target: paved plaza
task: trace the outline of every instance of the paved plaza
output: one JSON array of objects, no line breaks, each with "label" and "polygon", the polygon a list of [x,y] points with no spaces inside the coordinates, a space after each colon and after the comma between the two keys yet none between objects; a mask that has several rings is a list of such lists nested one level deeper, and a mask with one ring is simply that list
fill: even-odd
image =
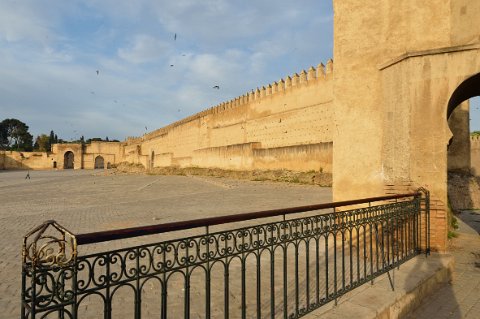
[{"label": "paved plaza", "polygon": [[[29,230],[47,220],[53,219],[76,234],[177,221],[279,208],[308,205],[331,201],[331,189],[307,185],[243,181],[219,178],[192,176],[118,175],[110,171],[30,171],[31,179],[25,179],[26,171],[0,171],[0,225],[2,232],[0,251],[0,319],[18,318],[20,310],[21,270],[21,247],[23,235]],[[445,286],[423,302],[415,312],[410,314],[408,318],[477,318],[480,301],[478,292],[480,270],[479,255],[480,212],[476,211],[463,212],[458,216],[460,225],[459,237],[452,241],[452,254],[456,260],[452,283]],[[154,240],[158,241],[158,237],[140,237],[134,239],[110,242],[94,245],[79,246],[79,254],[83,255],[101,250],[108,250],[142,244]],[[155,305],[141,314],[146,317],[159,317],[158,294],[154,294],[151,300],[145,299],[145,305]],[[117,309],[128,308],[120,315],[114,311],[114,318],[133,318],[131,299],[123,299],[122,304],[117,304]],[[97,301],[85,302],[83,308],[90,318],[102,317]],[[212,294],[212,314],[220,314],[223,296]],[[172,306],[181,309],[183,305],[182,297],[182,289],[171,293]],[[373,286],[375,294],[389,296],[393,294],[385,283]],[[231,285],[231,302],[235,308],[239,308],[238,287]],[[192,318],[202,318],[203,310],[192,306]],[[341,301],[336,312],[349,311],[348,304]],[[361,307],[380,309],[380,305],[369,302]],[[192,300],[202,299],[201,295],[192,288]],[[146,287],[154,291],[160,290],[154,284]],[[321,315],[321,311],[310,314],[311,318]],[[222,282],[222,278],[213,276],[212,280]],[[411,261],[417,264],[422,256]],[[248,307],[248,314],[252,314],[253,308]],[[265,309],[261,312],[267,314],[270,309]],[[194,305],[203,305],[201,300]],[[268,272],[262,279],[268,279]],[[247,287],[248,294],[253,287]],[[400,276],[398,286],[402,286]],[[368,289],[369,285],[359,289]],[[365,318],[372,317],[366,313]]]},{"label": "paved plaza", "polygon": [[[0,319],[18,318],[20,306],[21,268],[21,248],[23,235],[29,230],[47,220],[53,219],[74,233],[79,234],[88,232],[154,224],[278,208],[308,205],[331,201],[331,189],[306,185],[243,181],[193,176],[117,175],[103,171],[30,171],[30,179],[25,179],[27,171],[0,171],[0,224],[2,236],[0,242]],[[82,245],[79,249],[80,254],[88,253],[91,247]],[[125,245],[125,240],[123,244],[107,243],[102,247],[116,248],[120,245]],[[126,244],[140,244],[143,240],[137,238]]]}]

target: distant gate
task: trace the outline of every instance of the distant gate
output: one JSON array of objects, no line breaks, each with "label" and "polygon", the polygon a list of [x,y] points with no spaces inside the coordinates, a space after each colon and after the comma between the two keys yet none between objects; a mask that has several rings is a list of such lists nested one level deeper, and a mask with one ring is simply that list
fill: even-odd
[{"label": "distant gate", "polygon": [[[430,249],[429,192],[421,189],[414,193],[233,215],[150,226],[75,235],[53,221],[48,221],[34,229],[25,236],[23,245],[22,304],[21,318],[141,318],[146,315],[161,318],[189,318],[193,314],[208,318],[298,318],[389,271],[422,252],[428,254]],[[153,234],[177,238],[161,238],[160,242],[78,256],[77,246]],[[240,228],[224,227],[228,223],[242,224]],[[265,219],[263,223],[251,223],[260,218]],[[182,230],[176,236],[171,232]]]},{"label": "distant gate", "polygon": [[64,169],[73,169],[74,167],[74,153],[71,151],[67,151],[64,155]]},{"label": "distant gate", "polygon": [[95,163],[94,168],[97,169],[104,169],[104,158],[101,156],[97,156],[95,159]]}]

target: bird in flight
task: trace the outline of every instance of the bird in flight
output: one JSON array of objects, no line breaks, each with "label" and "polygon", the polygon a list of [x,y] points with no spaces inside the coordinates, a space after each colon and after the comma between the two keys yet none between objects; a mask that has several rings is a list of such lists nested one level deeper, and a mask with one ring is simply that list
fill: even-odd
[{"label": "bird in flight", "polygon": [[175,32],[174,36],[174,40],[175,42],[177,38],[177,34]]},{"label": "bird in flight", "polygon": [[99,75],[99,70],[96,70],[96,74]]},{"label": "bird in flight", "polygon": [[173,67],[174,65],[175,64],[171,64],[170,67]]},{"label": "bird in flight", "polygon": [[221,88],[217,85],[213,86],[214,89],[218,89]]}]

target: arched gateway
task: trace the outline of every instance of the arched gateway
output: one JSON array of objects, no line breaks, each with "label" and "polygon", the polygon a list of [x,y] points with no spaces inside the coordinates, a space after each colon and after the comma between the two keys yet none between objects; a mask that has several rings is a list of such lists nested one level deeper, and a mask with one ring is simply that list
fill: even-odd
[{"label": "arched gateway", "polygon": [[104,169],[104,158],[101,156],[97,156],[95,159],[95,161],[94,168],[97,169]]},{"label": "arched gateway", "polygon": [[[382,193],[401,193],[423,187],[431,191],[431,242],[433,250],[445,251],[447,242],[447,220],[448,204],[447,193],[448,145],[453,135],[447,121],[453,110],[463,101],[478,94],[478,80],[480,69],[480,26],[477,22],[480,11],[477,1],[448,0],[434,4],[427,2],[399,2],[395,0],[384,0],[381,7],[376,3],[363,1],[361,6],[351,1],[334,1],[334,55],[335,67],[333,107],[335,112],[333,159],[333,195],[335,201],[372,196]],[[365,17],[377,17],[374,23],[365,24]],[[442,28],[431,28],[433,24]]]},{"label": "arched gateway", "polygon": [[64,169],[73,169],[74,167],[74,153],[71,151],[67,151],[64,155]]}]

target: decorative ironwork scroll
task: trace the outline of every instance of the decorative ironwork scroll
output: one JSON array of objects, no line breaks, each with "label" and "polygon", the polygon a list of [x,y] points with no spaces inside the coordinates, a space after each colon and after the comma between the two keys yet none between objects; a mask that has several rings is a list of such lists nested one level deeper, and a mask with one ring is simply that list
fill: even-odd
[{"label": "decorative ironwork scroll", "polygon": [[72,233],[53,220],[50,220],[45,222],[41,225],[33,229],[24,236],[23,251],[23,264],[31,263],[32,268],[41,268],[64,267],[74,263],[77,255],[77,245],[75,237]]},{"label": "decorative ironwork scroll", "polygon": [[[335,210],[321,211],[311,209],[309,214],[300,214],[291,219],[281,214],[265,223],[211,232],[209,226],[193,235],[154,243],[76,257],[75,236],[54,222],[48,222],[29,233],[25,238],[22,301],[22,318],[113,318],[140,318],[144,317],[173,318],[298,318],[389,271],[422,252],[429,250],[429,214],[428,191],[422,189],[421,192],[397,197],[392,201],[367,199],[362,207],[356,200],[354,207],[335,205]],[[62,236],[46,235],[49,227]],[[66,254],[67,242],[73,253]],[[52,243],[55,250],[46,249]]]}]

